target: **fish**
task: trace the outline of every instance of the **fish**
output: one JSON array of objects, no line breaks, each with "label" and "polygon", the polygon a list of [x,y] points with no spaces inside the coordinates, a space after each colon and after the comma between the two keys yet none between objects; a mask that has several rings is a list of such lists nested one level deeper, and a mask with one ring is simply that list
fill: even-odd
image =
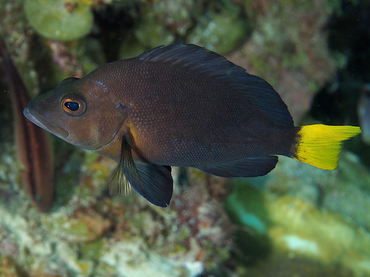
[{"label": "fish", "polygon": [[9,84],[15,124],[15,136],[18,158],[24,169],[22,175],[23,182],[30,197],[39,211],[44,213],[49,211],[53,202],[54,196],[54,162],[52,149],[47,132],[27,120],[23,115],[23,110],[27,107],[28,103],[31,99],[23,82],[6,49],[4,41],[0,38],[0,54],[5,71],[5,75]]},{"label": "fish", "polygon": [[101,66],[81,78],[70,77],[62,81],[58,87],[33,99],[24,111],[24,115],[32,122],[75,146],[95,152],[118,162],[108,186],[111,194],[124,195],[132,187],[152,204],[166,208],[170,203],[173,191],[172,166],[192,167],[217,176],[226,177],[253,177],[265,175],[274,169],[280,154],[323,169],[333,170],[337,167],[342,142],[360,133],[361,129],[356,126],[329,126],[320,124],[296,127],[286,105],[271,85],[261,78],[247,73],[245,69],[234,64],[222,56],[199,46],[180,42],[146,51],[135,58],[115,61]]}]

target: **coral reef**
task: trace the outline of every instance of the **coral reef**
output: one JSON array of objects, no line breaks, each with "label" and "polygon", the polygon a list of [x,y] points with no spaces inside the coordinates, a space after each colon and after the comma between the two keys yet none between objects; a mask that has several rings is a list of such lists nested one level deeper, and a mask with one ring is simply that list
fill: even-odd
[{"label": "coral reef", "polygon": [[[21,168],[15,154],[12,113],[8,88],[0,74],[0,120],[0,275],[16,277],[53,276],[180,276],[369,276],[370,220],[369,174],[355,155],[344,152],[337,171],[325,171],[288,159],[281,158],[277,168],[267,176],[259,178],[230,180],[208,175],[191,168],[186,175],[181,168],[174,168],[175,190],[171,205],[165,209],[154,207],[135,193],[123,198],[109,196],[105,183],[117,163],[90,152],[82,151],[52,136],[55,153],[56,183],[55,199],[50,214],[40,214],[28,197],[20,176]],[[222,53],[249,72],[261,76],[275,87],[289,107],[295,120],[301,120],[310,107],[312,98],[326,82],[332,81],[336,69],[345,67],[347,60],[346,49],[332,56],[328,47],[326,25],[333,12],[337,18],[342,11],[336,1],[270,0],[199,1],[189,0],[129,0],[82,0],[76,1],[62,0],[44,1],[16,0],[12,1],[0,0],[0,31],[30,94],[34,96],[57,86],[62,79],[69,76],[82,76],[98,66],[115,59],[132,57],[149,48],[175,41],[193,42]],[[341,110],[331,122],[348,122],[345,112]],[[351,100],[344,110],[355,113],[355,101]],[[343,98],[335,98],[321,102],[330,107]],[[350,31],[356,29],[355,21],[351,22]],[[41,26],[41,19],[48,23]],[[364,11],[360,17],[367,18]],[[56,18],[49,19],[56,12]]]},{"label": "coral reef", "polygon": [[[370,217],[365,213],[370,204],[370,197],[368,193],[370,186],[370,176],[367,170],[359,165],[358,161],[352,154],[344,153],[336,171],[324,171],[311,167],[307,167],[286,158],[281,160],[275,170],[267,176],[251,179],[234,181],[234,192],[226,199],[226,207],[235,222],[248,228],[241,236],[253,236],[255,240],[260,241],[259,249],[265,249],[265,255],[269,257],[265,264],[273,263],[282,256],[290,256],[313,261],[323,270],[319,276],[324,276],[324,265],[331,266],[340,265],[344,272],[352,272],[350,276],[370,276],[370,239],[369,230]],[[268,246],[262,247],[268,241]]]},{"label": "coral reef", "polygon": [[294,120],[300,120],[310,107],[313,96],[326,81],[333,77],[336,65],[334,59],[329,55],[326,34],[323,29],[332,12],[336,7],[329,1],[316,0],[312,1],[297,0],[287,1],[252,1],[246,0],[244,6],[254,24],[251,36],[240,49],[228,56],[232,61],[245,68],[251,73],[260,76],[268,81],[280,95],[289,108]]},{"label": "coral reef", "polygon": [[[214,268],[219,263],[228,258],[227,246],[231,235],[232,228],[228,219],[220,204],[210,198],[207,194],[204,182],[198,180],[194,185],[175,195],[173,202],[166,210],[153,206],[136,194],[123,198],[111,198],[107,196],[104,182],[115,163],[92,153],[83,157],[81,171],[77,188],[64,206],[55,205],[51,213],[40,215],[24,192],[14,189],[10,191],[1,191],[2,199],[0,207],[1,245],[1,256],[4,261],[1,270],[7,270],[14,261],[33,276],[38,276],[40,272],[62,276],[143,276],[151,274],[159,274],[159,276],[197,276],[206,268]],[[0,181],[0,188],[6,188],[15,174],[3,177]],[[70,175],[76,172],[68,172],[70,160],[58,174]],[[65,176],[56,183],[60,191],[65,185],[62,181],[71,177]],[[8,152],[1,155],[16,162],[13,152]],[[19,185],[19,180],[14,182]]]}]

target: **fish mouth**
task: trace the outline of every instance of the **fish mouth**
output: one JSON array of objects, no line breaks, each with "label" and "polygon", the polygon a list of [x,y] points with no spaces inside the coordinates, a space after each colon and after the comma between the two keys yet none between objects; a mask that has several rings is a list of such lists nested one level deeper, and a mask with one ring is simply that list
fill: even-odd
[{"label": "fish mouth", "polygon": [[45,130],[63,139],[67,138],[69,134],[67,131],[60,127],[52,124],[43,118],[39,113],[37,117],[31,114],[28,107],[26,107],[23,111],[23,115],[29,120],[36,125]]}]

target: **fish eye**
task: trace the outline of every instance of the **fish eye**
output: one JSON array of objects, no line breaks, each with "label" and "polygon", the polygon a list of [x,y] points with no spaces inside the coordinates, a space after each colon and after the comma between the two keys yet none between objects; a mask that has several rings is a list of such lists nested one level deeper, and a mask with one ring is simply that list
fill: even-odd
[{"label": "fish eye", "polygon": [[61,105],[64,112],[68,115],[76,116],[81,114],[86,110],[86,106],[85,102],[80,99],[66,98],[62,100]]}]

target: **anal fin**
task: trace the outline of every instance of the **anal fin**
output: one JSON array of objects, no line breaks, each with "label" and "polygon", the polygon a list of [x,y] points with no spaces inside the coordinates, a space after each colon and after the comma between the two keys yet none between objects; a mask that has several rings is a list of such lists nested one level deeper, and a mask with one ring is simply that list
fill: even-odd
[{"label": "anal fin", "polygon": [[278,156],[261,156],[257,157],[252,157],[235,160],[222,163],[209,165],[197,168],[207,173],[218,176],[223,177],[255,177],[264,175],[268,173],[273,169],[274,169],[278,160]]},{"label": "anal fin", "polygon": [[171,173],[171,167],[146,163],[137,162],[136,165],[141,179],[141,183],[131,183],[135,190],[139,193],[150,202],[155,205],[162,207],[167,207],[169,204],[172,196],[173,190],[173,181]]}]

